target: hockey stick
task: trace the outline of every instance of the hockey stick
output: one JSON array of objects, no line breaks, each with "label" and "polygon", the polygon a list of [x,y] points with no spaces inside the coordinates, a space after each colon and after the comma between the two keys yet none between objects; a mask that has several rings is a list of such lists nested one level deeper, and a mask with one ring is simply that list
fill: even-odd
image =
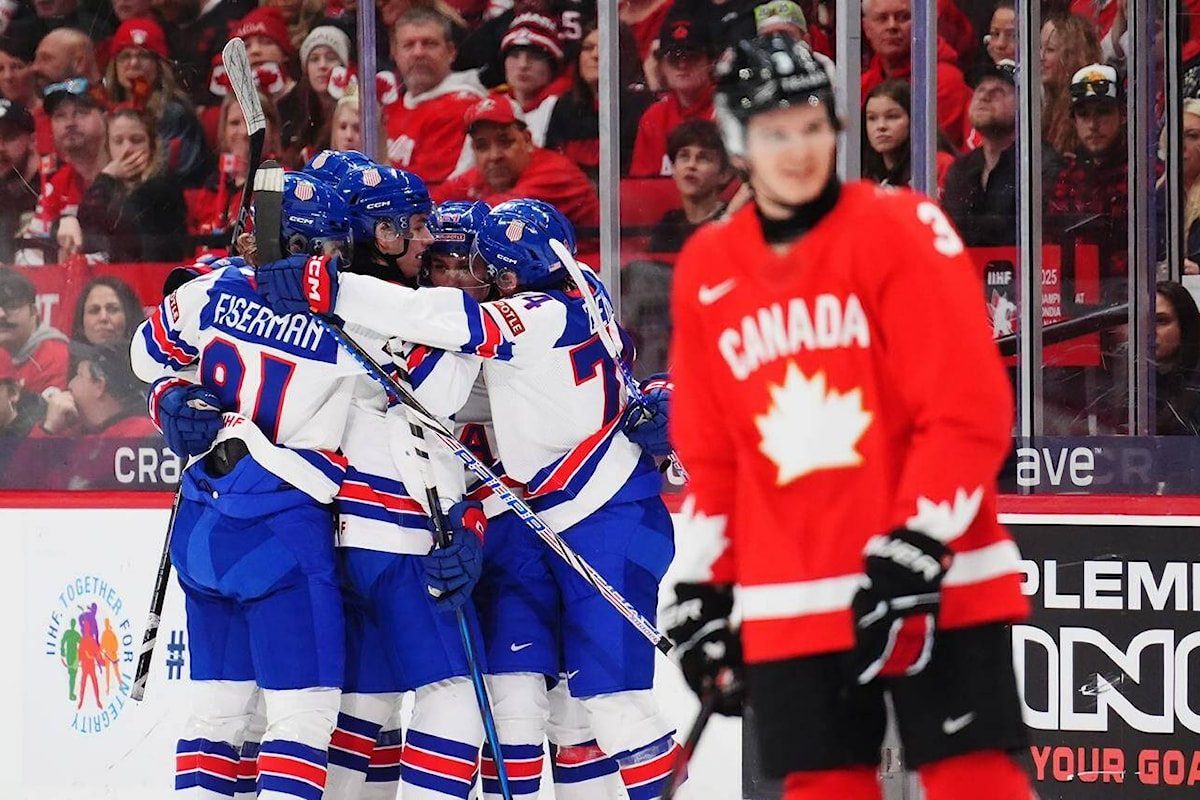
[{"label": "hockey stick", "polygon": [[230,245],[231,253],[236,252],[237,239],[244,232],[250,209],[253,186],[265,141],[265,117],[243,40],[238,37],[228,40],[222,52],[222,61],[238,104],[242,111],[249,135],[249,165],[236,220],[232,230]]},{"label": "hockey stick", "polygon": [[719,695],[718,690],[713,690],[704,696],[698,715],[691,728],[685,741],[677,755],[660,800],[671,800],[686,779],[688,767],[700,739],[717,706]]},{"label": "hockey stick", "polygon": [[150,609],[145,628],[142,645],[135,671],[130,697],[135,701],[143,700],[155,648],[171,572],[170,547],[172,533],[182,493],[181,488],[177,488],[171,509],[164,542],[152,595]]},{"label": "hockey stick", "polygon": [[405,404],[427,430],[432,433],[511,509],[550,549],[570,566],[646,638],[666,655],[673,648],[670,640],[642,615],[588,563],[580,556],[519,497],[461,442],[402,385],[351,337],[344,331],[336,319],[317,315],[328,332],[359,364],[367,374],[383,386],[386,392]]},{"label": "hockey stick", "polygon": [[[456,619],[484,729],[485,739],[493,754],[501,796],[506,800],[513,800],[494,716],[483,675],[476,653],[475,644],[463,608],[455,608]],[[405,406],[405,412],[413,439],[416,457],[420,465],[420,473],[433,526],[436,546],[441,549],[449,545],[450,539],[446,518],[441,509],[439,494],[432,471],[429,454],[427,450],[424,426],[411,409]],[[394,361],[399,377],[398,382],[411,390],[411,378],[400,358]],[[468,531],[464,535],[473,536],[473,532]]]},{"label": "hockey stick", "polygon": [[[611,319],[606,320],[599,306],[590,284],[586,279],[581,268],[566,246],[559,240],[551,239],[549,245],[578,287],[593,327],[611,359],[615,362],[631,403],[640,406],[642,396],[640,386],[629,370],[628,365],[620,356],[621,347],[618,333],[613,332],[617,322]],[[687,472],[675,453],[672,451],[667,455],[672,468],[685,483],[688,478]]]}]

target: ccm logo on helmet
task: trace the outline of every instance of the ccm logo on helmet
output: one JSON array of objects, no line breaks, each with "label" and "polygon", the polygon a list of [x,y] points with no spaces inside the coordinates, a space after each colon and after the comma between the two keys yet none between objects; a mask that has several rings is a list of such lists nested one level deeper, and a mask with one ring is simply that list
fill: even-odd
[{"label": "ccm logo on helmet", "polygon": [[390,206],[391,202],[389,201],[381,201],[377,202],[371,203],[366,204],[365,208],[369,210],[369,209],[373,209]]}]

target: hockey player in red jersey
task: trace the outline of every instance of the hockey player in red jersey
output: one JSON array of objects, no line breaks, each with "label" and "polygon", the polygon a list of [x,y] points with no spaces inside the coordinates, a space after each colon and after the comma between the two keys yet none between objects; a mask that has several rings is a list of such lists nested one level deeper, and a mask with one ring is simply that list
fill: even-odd
[{"label": "hockey player in red jersey", "polygon": [[[829,76],[803,44],[775,35],[739,43],[718,68],[718,98],[731,151],[745,154],[755,201],[725,221],[700,228],[679,255],[673,290],[673,442],[691,477],[685,535],[701,536],[708,561],[678,591],[677,624],[672,630],[690,683],[698,693],[720,692],[719,711],[740,714],[741,701],[729,677],[744,675],[767,773],[784,779],[786,799],[876,800],[886,693],[892,696],[907,763],[919,773],[928,799],[1027,800],[1029,782],[1011,754],[1026,745],[1006,625],[1027,613],[1019,587],[1019,552],[996,518],[996,476],[1009,445],[1013,408],[1002,362],[985,326],[981,289],[958,235],[934,202],[908,191],[839,181],[834,171],[838,126]],[[726,625],[736,584],[743,619],[739,636]]]}]

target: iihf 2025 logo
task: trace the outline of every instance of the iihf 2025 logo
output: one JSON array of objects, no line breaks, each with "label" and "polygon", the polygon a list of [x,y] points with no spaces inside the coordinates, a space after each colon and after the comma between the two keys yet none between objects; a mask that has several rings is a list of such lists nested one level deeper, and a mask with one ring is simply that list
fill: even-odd
[{"label": "iihf 2025 logo", "polygon": [[59,705],[71,713],[70,729],[84,735],[99,734],[111,727],[125,710],[128,703],[137,651],[134,645],[134,630],[130,623],[123,598],[112,584],[98,575],[81,575],[68,582],[60,590],[46,627],[45,654],[53,660],[62,680]]}]

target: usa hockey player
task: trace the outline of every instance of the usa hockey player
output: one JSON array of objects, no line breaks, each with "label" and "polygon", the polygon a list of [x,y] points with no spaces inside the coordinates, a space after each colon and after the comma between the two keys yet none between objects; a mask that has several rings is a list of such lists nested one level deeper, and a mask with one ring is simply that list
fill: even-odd
[{"label": "usa hockey player", "polygon": [[[420,473],[411,466],[409,426],[402,406],[390,406],[380,386],[364,375],[357,383],[341,448],[351,464],[338,497],[339,515],[338,545],[347,602],[347,672],[341,710],[330,748],[329,800],[362,798],[377,742],[391,752],[398,734],[383,735],[381,726],[391,718],[403,692],[415,692],[412,718],[400,752],[399,777],[406,800],[468,797],[483,735],[482,724],[456,619],[446,608],[465,606],[471,628],[477,627],[468,602],[474,577],[469,566],[481,560],[483,516],[477,503],[461,502],[443,508],[455,532],[450,545],[427,556],[433,543]],[[351,172],[338,187],[350,200],[349,220],[356,239],[356,259],[344,269],[359,271],[358,254],[386,254],[388,259],[368,261],[362,268],[373,275],[383,268],[394,281],[415,282],[425,249],[433,239],[427,223],[432,207],[425,184],[415,175],[390,168],[372,167]],[[428,348],[399,351],[419,398],[436,413],[448,416],[458,409],[479,369]],[[466,484],[460,463],[442,449],[429,448],[440,496],[448,503],[461,497]],[[382,361],[387,337],[373,327],[347,321],[345,330]],[[388,791],[386,779],[371,787],[371,794]],[[437,601],[429,594],[430,585],[441,593]]]},{"label": "usa hockey player", "polygon": [[[805,46],[780,36],[738,43],[717,79],[727,139],[747,160],[755,201],[723,223],[707,225],[690,239],[677,261],[672,303],[673,442],[691,476],[686,508],[709,562],[677,595],[697,613],[674,633],[687,649],[684,668],[698,692],[721,691],[721,677],[738,668],[738,642],[725,623],[736,583],[743,617],[740,635],[765,769],[784,780],[786,799],[875,800],[887,693],[893,698],[907,763],[918,771],[928,799],[1028,800],[1031,788],[1012,756],[1025,742],[1006,625],[1027,613],[1019,588],[1019,553],[996,517],[995,478],[1010,443],[1012,404],[1004,369],[980,312],[981,290],[958,235],[934,202],[908,191],[839,183],[834,171],[838,124],[829,77]],[[738,713],[740,698],[724,695],[721,710]]]},{"label": "usa hockey player", "polygon": [[[547,243],[554,238],[574,246],[574,232],[559,212],[541,201],[514,199],[492,209],[476,236],[476,264],[485,268],[501,299],[481,304],[459,290],[437,288],[414,291],[361,276],[328,271],[314,293],[302,289],[299,271],[286,263],[259,270],[259,280],[280,310],[298,310],[309,307],[417,342],[482,358],[499,452],[508,474],[524,484],[533,508],[647,618],[655,614],[658,583],[674,553],[670,519],[659,497],[660,481],[652,462],[622,431],[622,411],[627,401],[611,358],[593,331],[582,300]],[[571,695],[582,699],[601,750],[615,757],[631,799],[646,800],[659,795],[678,749],[651,693],[655,649],[568,567],[556,560],[549,563],[563,598],[562,647]]]},{"label": "usa hockey player", "polygon": [[[552,556],[525,524],[498,502],[499,511],[489,524],[480,579],[472,595],[482,630],[489,674],[488,681],[513,798],[534,798],[539,792],[547,737],[555,747],[552,766],[557,800],[606,800],[621,793],[617,763],[599,750],[584,706],[566,692],[566,681],[559,681],[558,608],[561,599],[548,562]],[[470,270],[470,258],[476,231],[490,209],[483,202],[450,201],[438,205],[432,218],[435,240],[426,253],[426,284],[460,288],[479,302],[492,298],[496,287]],[[480,377],[464,407],[455,415],[456,435],[499,475],[505,474],[498,456],[486,387]],[[500,796],[493,753],[485,742],[480,762],[484,800],[497,800]],[[499,501],[486,486],[477,486],[471,496],[480,498],[490,513],[489,502]],[[550,693],[541,692],[537,684],[543,680],[554,685]]]},{"label": "usa hockey player", "polygon": [[[200,274],[174,290],[139,329],[131,347],[132,365],[140,378],[150,383],[149,408],[174,452],[188,460],[171,538],[171,557],[185,595],[190,648],[193,710],[177,748],[176,790],[192,798],[230,798],[237,788],[238,752],[261,686],[268,721],[259,756],[258,795],[265,798],[312,797],[325,783],[327,746],[337,713],[344,662],[342,602],[334,562],[330,505],[342,482],[347,462],[337,451],[358,368],[307,315],[274,315],[256,291],[252,274],[232,259],[196,270]],[[287,176],[281,244],[308,254],[347,240],[344,206],[333,191],[303,177]]]}]

